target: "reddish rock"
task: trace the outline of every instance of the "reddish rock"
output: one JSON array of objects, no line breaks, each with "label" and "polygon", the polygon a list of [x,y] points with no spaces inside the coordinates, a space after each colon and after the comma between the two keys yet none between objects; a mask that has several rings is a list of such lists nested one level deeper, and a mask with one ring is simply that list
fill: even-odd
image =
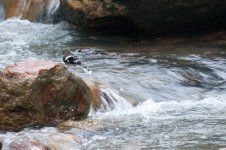
[{"label": "reddish rock", "polygon": [[53,134],[48,137],[47,139],[48,144],[48,148],[51,150],[63,150],[76,149],[80,149],[81,145],[81,141],[80,138],[75,136],[75,135],[63,133],[56,133],[58,134]]},{"label": "reddish rock", "polygon": [[95,110],[93,111],[98,111],[101,107],[102,103],[101,98],[101,92],[100,88],[99,83],[95,82],[90,82],[86,81],[87,84],[91,90],[92,94],[93,98],[92,96],[92,103],[91,101],[92,108]]},{"label": "reddish rock", "polygon": [[32,149],[39,150],[49,150],[49,148],[43,144],[43,143],[38,140],[31,139],[25,138],[21,139],[18,139],[13,141],[8,145],[6,149],[15,150],[34,150]]},{"label": "reddish rock", "polygon": [[1,93],[0,98],[0,129],[7,130],[19,130],[25,127],[42,124],[47,124],[64,120],[73,119],[79,119],[86,116],[88,114],[92,97],[92,94],[89,88],[82,79],[69,72],[65,66],[61,64],[56,64],[52,62],[37,60],[39,61],[29,61],[19,62],[5,68],[4,70],[0,71],[0,89]]},{"label": "reddish rock", "polygon": [[81,145],[81,141],[80,138],[74,135],[65,133],[52,133],[48,134],[44,134],[44,137],[40,136],[36,138],[31,137],[27,136],[18,136],[5,143],[3,146],[4,149],[13,150],[61,150],[76,149],[80,149]]}]

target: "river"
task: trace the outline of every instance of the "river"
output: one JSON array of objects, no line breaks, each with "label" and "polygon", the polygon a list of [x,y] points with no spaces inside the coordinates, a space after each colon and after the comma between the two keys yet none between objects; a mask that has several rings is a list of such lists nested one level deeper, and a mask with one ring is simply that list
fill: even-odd
[{"label": "river", "polygon": [[[80,130],[76,128],[65,130],[59,130],[55,127],[47,127],[39,129],[25,129],[18,133],[10,132],[6,133],[0,131],[0,139],[3,139],[3,150],[10,149],[6,146],[11,142],[26,138],[31,139],[36,138],[48,143],[45,139],[51,133],[69,133],[78,136],[81,140],[81,145],[79,149],[188,149],[217,149],[226,147],[226,70],[226,46],[222,42],[209,42],[214,40],[206,38],[205,36],[173,37],[157,37],[151,40],[140,37],[98,36],[87,35],[76,30],[77,28],[65,22],[52,25],[53,24],[32,23],[26,20],[22,20],[15,18],[11,18],[0,22],[0,69],[20,60],[41,59],[62,63],[62,50],[67,49],[72,51],[81,58],[84,63],[92,70],[92,74],[87,74],[80,68],[72,69],[75,73],[85,79],[97,81],[102,85],[112,90],[118,99],[122,99],[127,101],[133,105],[125,105],[116,110],[95,113],[90,112],[88,120],[101,124],[103,128],[95,130]],[[76,149],[72,146],[78,147],[71,142],[62,144],[62,149]]]}]

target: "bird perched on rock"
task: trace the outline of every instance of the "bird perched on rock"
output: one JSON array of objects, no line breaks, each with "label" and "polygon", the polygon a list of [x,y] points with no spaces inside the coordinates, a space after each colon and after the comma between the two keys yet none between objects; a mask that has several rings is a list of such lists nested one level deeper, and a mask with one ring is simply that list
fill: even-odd
[{"label": "bird perched on rock", "polygon": [[73,55],[69,50],[64,50],[62,54],[63,54],[63,60],[65,64],[70,65],[81,65],[82,64],[81,61],[78,56]]},{"label": "bird perched on rock", "polygon": [[68,50],[64,50],[62,53],[63,57],[63,61],[66,65],[70,65],[70,66],[72,65],[76,67],[76,65],[80,65],[83,69],[85,72],[90,74],[91,72],[86,65],[84,65],[81,61],[78,56],[74,55]]}]

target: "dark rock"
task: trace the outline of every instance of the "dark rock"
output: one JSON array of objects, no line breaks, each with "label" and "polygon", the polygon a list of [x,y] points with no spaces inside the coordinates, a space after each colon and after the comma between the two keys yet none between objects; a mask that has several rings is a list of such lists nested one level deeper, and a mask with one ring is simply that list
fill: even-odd
[{"label": "dark rock", "polygon": [[178,32],[191,31],[210,28],[224,27],[226,23],[225,19],[226,15],[226,0],[219,1],[205,0],[136,0],[61,0],[61,6],[58,13],[62,18],[80,27],[86,31],[102,32],[113,31],[131,31],[128,29],[136,29],[144,32],[148,34],[154,34],[174,32]]},{"label": "dark rock", "polygon": [[29,126],[47,124],[64,120],[73,119],[79,119],[84,117],[88,114],[92,97],[92,94],[89,88],[82,79],[69,72],[65,66],[61,64],[56,64],[52,62],[42,61],[26,61],[22,62],[19,62],[6,68],[0,72],[0,89],[1,93],[0,98],[0,129],[5,130],[19,130],[25,127]]},{"label": "dark rock", "polygon": [[0,138],[0,150],[2,150],[2,140]]}]

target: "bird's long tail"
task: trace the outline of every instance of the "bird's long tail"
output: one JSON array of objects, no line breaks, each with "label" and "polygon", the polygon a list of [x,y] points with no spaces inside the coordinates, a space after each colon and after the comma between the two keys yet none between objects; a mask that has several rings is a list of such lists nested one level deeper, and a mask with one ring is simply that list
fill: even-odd
[{"label": "bird's long tail", "polygon": [[92,74],[92,72],[86,65],[82,63],[81,66],[85,73],[90,74]]}]

